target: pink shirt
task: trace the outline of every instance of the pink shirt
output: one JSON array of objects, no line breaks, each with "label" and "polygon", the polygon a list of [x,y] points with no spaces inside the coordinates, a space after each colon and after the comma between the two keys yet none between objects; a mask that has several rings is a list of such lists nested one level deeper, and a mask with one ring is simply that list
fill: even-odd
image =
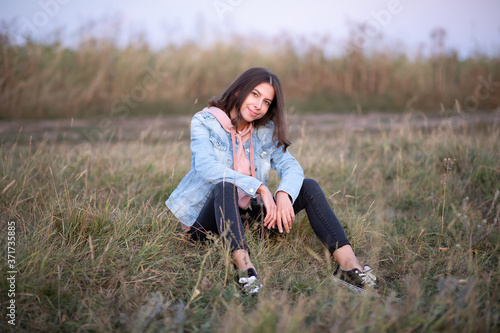
[{"label": "pink shirt", "polygon": [[[241,131],[237,131],[230,119],[224,111],[215,107],[207,107],[198,113],[208,112],[214,115],[224,129],[231,134],[233,150],[233,169],[242,174],[256,178],[254,162],[254,152],[252,140],[252,133],[254,128],[252,124],[248,123],[246,127]],[[238,203],[240,208],[245,209],[249,207],[251,198],[240,191],[238,191]],[[250,139],[250,163],[244,151],[243,144]],[[238,150],[236,152],[236,137],[239,142]]]}]

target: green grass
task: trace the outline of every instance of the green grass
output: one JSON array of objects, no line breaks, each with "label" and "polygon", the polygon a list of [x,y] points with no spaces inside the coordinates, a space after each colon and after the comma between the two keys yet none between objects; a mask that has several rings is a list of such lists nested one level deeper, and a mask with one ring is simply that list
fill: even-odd
[{"label": "green grass", "polygon": [[[382,281],[379,297],[352,294],[336,285],[330,277],[336,266],[313,233],[304,214],[299,215],[290,235],[277,237],[261,234],[259,228],[247,231],[253,260],[263,278],[264,288],[259,298],[241,298],[235,285],[231,260],[217,237],[208,244],[194,244],[181,239],[179,223],[166,209],[163,203],[190,166],[189,143],[186,138],[121,140],[88,142],[45,141],[22,143],[6,140],[1,145],[0,183],[1,249],[7,249],[7,221],[16,221],[17,307],[16,331],[35,332],[180,332],[325,332],[348,331],[379,332],[496,332],[500,327],[499,235],[500,187],[499,126],[472,124],[457,128],[415,128],[409,120],[401,128],[359,131],[345,130],[331,134],[304,130],[303,135],[295,134],[291,151],[303,165],[306,176],[318,180],[334,208],[360,259],[372,265]],[[1,331],[7,332],[13,328],[5,322],[7,279],[1,277],[2,309]],[[274,188],[279,180],[273,172],[270,186]],[[3,273],[7,271],[5,258],[1,264]]]}]

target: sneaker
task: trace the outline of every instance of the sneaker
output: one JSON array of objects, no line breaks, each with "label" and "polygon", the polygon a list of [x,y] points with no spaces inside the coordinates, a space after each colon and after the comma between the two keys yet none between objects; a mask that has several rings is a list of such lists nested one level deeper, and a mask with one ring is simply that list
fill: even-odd
[{"label": "sneaker", "polygon": [[260,290],[262,286],[260,279],[256,272],[254,268],[250,268],[245,271],[238,271],[237,282],[242,290],[249,295],[257,295]]},{"label": "sneaker", "polygon": [[343,281],[362,289],[370,288],[379,289],[377,284],[378,280],[372,272],[373,271],[371,267],[365,264],[363,271],[361,271],[358,269],[344,270],[339,266],[335,272],[334,276]]}]

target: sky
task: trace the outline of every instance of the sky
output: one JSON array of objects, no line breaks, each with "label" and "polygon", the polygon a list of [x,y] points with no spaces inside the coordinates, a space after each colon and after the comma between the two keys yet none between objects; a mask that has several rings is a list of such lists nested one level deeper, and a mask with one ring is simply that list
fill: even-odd
[{"label": "sky", "polygon": [[44,0],[24,1],[0,0],[0,19],[18,41],[28,34],[39,40],[50,40],[56,30],[68,45],[77,40],[82,27],[90,27],[94,34],[114,37],[122,43],[132,40],[141,33],[151,46],[159,48],[170,42],[180,43],[186,40],[208,43],[216,38],[227,39],[235,35],[248,36],[257,44],[262,40],[286,35],[310,42],[329,40],[325,48],[335,52],[343,50],[351,28],[357,24],[365,23],[367,29],[363,32],[357,32],[353,35],[355,47],[397,47],[410,54],[423,46],[430,49],[432,31],[439,27],[446,31],[445,48],[457,50],[460,56],[467,56],[477,51],[488,54],[500,55],[500,0],[361,0],[357,1],[321,0],[300,1],[296,0],[177,0]]}]

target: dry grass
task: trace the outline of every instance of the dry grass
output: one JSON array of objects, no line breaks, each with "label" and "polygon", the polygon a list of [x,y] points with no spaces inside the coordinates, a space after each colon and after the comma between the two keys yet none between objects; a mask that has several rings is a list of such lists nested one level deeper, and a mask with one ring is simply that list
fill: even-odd
[{"label": "dry grass", "polygon": [[140,40],[126,47],[119,47],[108,38],[83,37],[75,48],[69,49],[57,40],[49,44],[29,41],[23,46],[9,45],[10,31],[4,27],[0,32],[0,101],[2,118],[18,118],[77,117],[93,115],[104,115],[108,117],[125,117],[130,114],[143,115],[184,114],[198,106],[192,106],[199,101],[202,105],[217,92],[221,93],[240,73],[252,66],[261,66],[271,68],[282,80],[290,108],[302,112],[336,112],[376,110],[400,111],[412,109],[451,109],[458,106],[469,111],[481,109],[496,109],[500,103],[500,70],[498,57],[478,54],[470,58],[460,60],[454,52],[436,51],[430,56],[417,55],[411,58],[391,48],[371,51],[354,49],[342,55],[329,55],[323,49],[336,42],[325,37],[321,46],[303,39],[298,42],[291,37],[283,36],[270,40],[259,40],[238,36],[228,41],[218,41],[207,47],[188,42],[178,45],[168,45],[156,51]]},{"label": "dry grass", "polygon": [[[249,230],[249,245],[264,282],[264,289],[258,299],[241,299],[234,282],[231,260],[216,238],[210,246],[185,242],[180,236],[180,224],[165,210],[164,201],[190,167],[188,141],[184,136],[159,138],[144,137],[133,140],[103,140],[75,142],[61,140],[25,142],[4,141],[1,147],[0,209],[2,222],[15,221],[17,226],[17,331],[84,332],[128,331],[133,332],[181,331],[258,332],[321,332],[342,331],[399,332],[430,331],[496,332],[500,327],[499,234],[500,190],[499,124],[466,123],[462,126],[416,127],[411,113],[400,127],[326,132],[305,126],[295,134],[292,152],[303,165],[306,175],[320,182],[361,259],[373,265],[383,282],[379,297],[354,295],[336,285],[329,277],[335,266],[311,230],[305,216],[301,214],[290,235],[280,238],[262,238],[258,232]],[[2,223],[1,248],[6,249],[7,225]],[[3,278],[0,282],[2,293],[8,288]],[[2,320],[2,332],[12,328]],[[274,187],[278,181],[274,173],[270,182]]]}]

